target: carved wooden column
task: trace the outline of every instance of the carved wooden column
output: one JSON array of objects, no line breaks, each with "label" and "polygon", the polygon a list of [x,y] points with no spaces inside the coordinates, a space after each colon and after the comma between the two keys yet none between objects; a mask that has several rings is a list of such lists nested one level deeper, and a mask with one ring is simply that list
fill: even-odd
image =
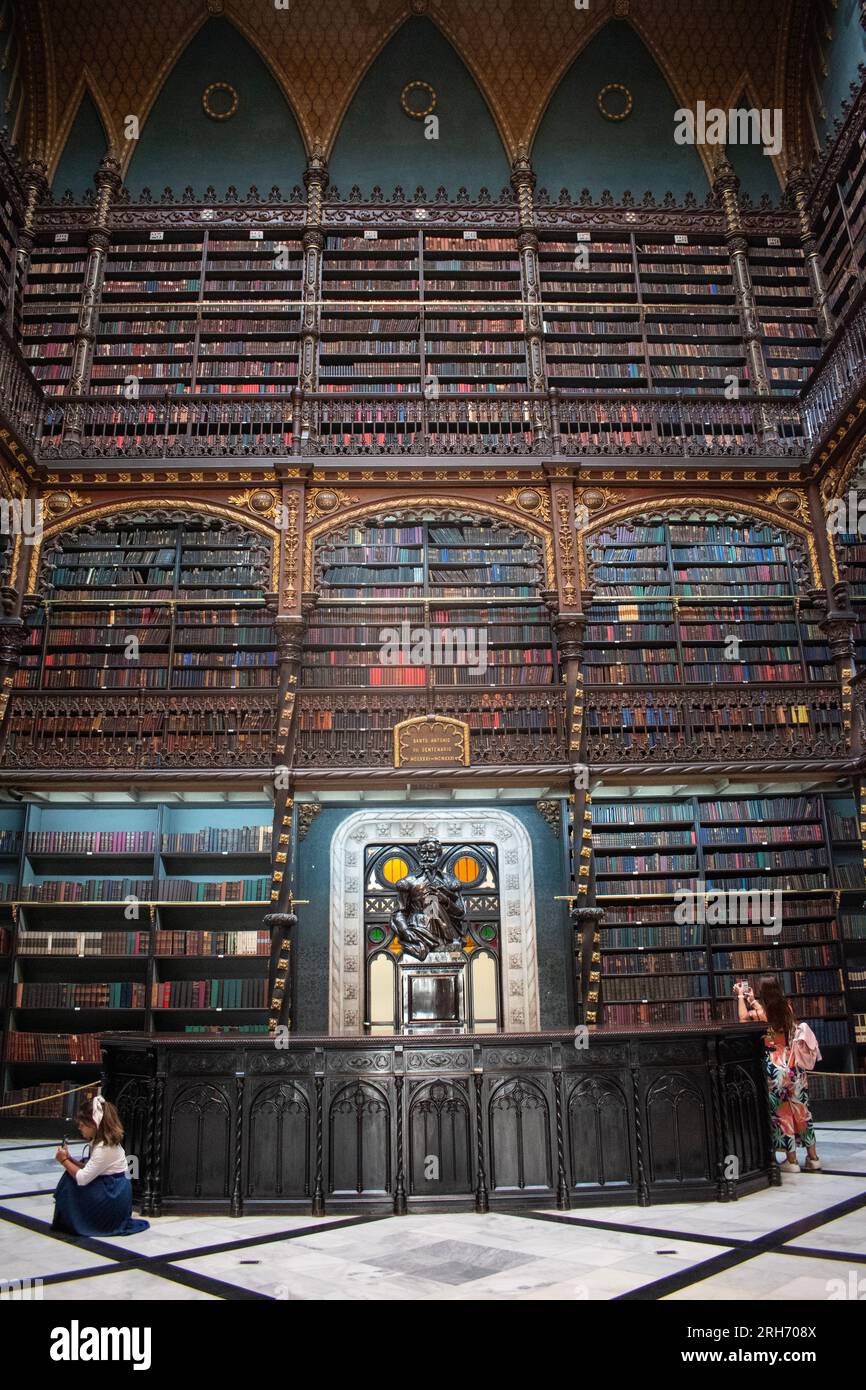
[{"label": "carved wooden column", "polygon": [[[735,293],[740,316],[743,340],[747,355],[752,389],[758,397],[770,397],[770,390],[762,339],[762,331],[756,305],[748,258],[748,243],[743,228],[738,199],[739,180],[728,160],[721,156],[715,167],[712,190],[725,216],[725,237],[731,262]],[[768,411],[760,407],[760,432],[764,441],[777,438],[777,429]]]},{"label": "carved wooden column", "polygon": [[[534,216],[533,193],[536,179],[525,150],[521,152],[512,164],[511,183],[517,198],[519,223],[518,248],[521,270],[524,334],[526,347],[528,388],[531,393],[546,393],[547,387],[543,341],[543,313],[541,295],[538,249],[539,245]],[[531,409],[533,436],[537,440],[548,432],[543,403],[533,401]]]},{"label": "carved wooden column", "polygon": [[277,617],[274,623],[279,657],[278,730],[275,752],[274,784],[275,806],[273,825],[271,911],[263,920],[271,933],[271,958],[269,978],[269,1028],[272,1032],[280,1025],[291,1026],[290,954],[292,930],[298,920],[292,909],[295,835],[292,774],[295,700],[300,669],[304,620],[301,615]]},{"label": "carved wooden column", "polygon": [[[314,146],[303,177],[307,192],[306,224],[303,237],[304,257],[301,314],[301,340],[299,370],[299,387],[302,393],[316,391],[318,383],[319,338],[321,315],[320,310],[324,237],[322,231],[323,202],[327,184],[327,167],[322,151]],[[302,438],[310,434],[316,414],[312,401],[304,400],[302,412]]]},{"label": "carved wooden column", "polygon": [[48,193],[47,164],[43,159],[37,158],[27,164],[24,174],[25,203],[22,222],[19,232],[16,253],[16,264],[4,318],[5,326],[10,335],[17,339],[18,314],[22,304],[35,240],[35,219],[38,206],[45,201]]},{"label": "carved wooden column", "polygon": [[[95,176],[97,192],[93,224],[89,237],[82,292],[72,358],[69,394],[75,396],[86,394],[90,385],[96,329],[105,271],[106,256],[110,241],[109,220],[111,205],[121,186],[120,163],[111,149],[104,157]],[[65,437],[72,442],[80,438],[83,414],[81,405],[74,404],[69,407],[66,418]]]},{"label": "carved wooden column", "polygon": [[804,169],[797,164],[788,171],[787,191],[797,215],[800,231],[800,239],[810,280],[820,336],[825,342],[832,339],[836,325],[828,304],[823,272],[817,246],[817,241],[808,212],[807,195],[808,183]]}]

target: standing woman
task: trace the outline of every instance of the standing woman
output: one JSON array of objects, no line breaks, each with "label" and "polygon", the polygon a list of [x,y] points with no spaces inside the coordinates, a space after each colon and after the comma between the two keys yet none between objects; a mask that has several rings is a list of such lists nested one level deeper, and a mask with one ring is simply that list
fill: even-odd
[{"label": "standing woman", "polygon": [[768,1024],[764,1041],[767,1051],[765,1064],[768,1082],[774,1148],[784,1153],[786,1161],[781,1165],[782,1173],[800,1174],[796,1148],[798,1142],[807,1149],[806,1171],[819,1171],[821,1166],[817,1153],[814,1126],[809,1106],[806,1073],[795,1064],[792,1045],[797,1024],[790,1004],[775,976],[765,975],[759,980],[757,999],[748,986],[738,982],[734,985],[739,1022],[758,1021]]},{"label": "standing woman", "polygon": [[78,1130],[90,1146],[90,1156],[84,1164],[72,1159],[65,1145],[56,1151],[55,1158],[65,1170],[55,1191],[55,1210],[52,1229],[77,1235],[102,1236],[136,1234],[149,1228],[149,1222],[132,1218],[132,1189],[125,1152],[121,1146],[123,1128],[116,1108],[97,1094],[91,1103],[86,1101],[78,1112]]}]

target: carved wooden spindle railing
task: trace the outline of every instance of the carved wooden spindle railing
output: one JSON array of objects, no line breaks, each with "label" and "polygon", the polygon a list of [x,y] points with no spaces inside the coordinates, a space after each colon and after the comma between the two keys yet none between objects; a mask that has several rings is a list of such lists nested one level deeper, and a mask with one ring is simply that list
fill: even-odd
[{"label": "carved wooden spindle railing", "polygon": [[657,687],[650,692],[645,686],[589,687],[587,693],[587,759],[592,764],[646,764],[823,759],[834,760],[849,757],[850,749],[844,726],[843,692],[837,684],[783,685],[721,689],[717,686]]},{"label": "carved wooden spindle railing", "polygon": [[14,691],[11,701],[0,765],[5,768],[34,769],[96,768],[126,770],[186,768],[208,769],[272,767],[277,731],[277,692],[162,694],[124,690],[104,693],[66,692],[54,694]]},{"label": "carved wooden spindle railing", "polygon": [[555,687],[539,687],[538,691],[492,690],[455,691],[444,688],[414,691],[396,690],[392,693],[336,693],[332,690],[303,690],[298,699],[298,730],[295,748],[295,766],[389,768],[393,761],[393,725],[405,719],[433,712],[467,721],[470,727],[470,766],[565,763],[569,758],[564,693]]}]

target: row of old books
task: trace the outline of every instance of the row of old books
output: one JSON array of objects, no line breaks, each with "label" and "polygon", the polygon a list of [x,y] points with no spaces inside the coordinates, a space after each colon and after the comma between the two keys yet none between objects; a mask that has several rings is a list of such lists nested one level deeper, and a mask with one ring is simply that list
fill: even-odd
[{"label": "row of old books", "polygon": [[267,979],[218,979],[192,981],[186,980],[157,983],[152,986],[151,1004],[153,1008],[225,1009],[232,1008],[263,1009],[267,1007],[269,996],[269,987]]},{"label": "row of old books", "polygon": [[100,1064],[101,1052],[98,1036],[94,1034],[81,1034],[11,1031],[8,1035],[8,1057],[10,1061],[25,1062],[71,1062]]},{"label": "row of old books", "polygon": [[177,902],[227,903],[267,900],[270,890],[270,876],[219,882],[211,882],[180,879],[93,879],[82,881],[46,880],[39,884],[22,886],[18,891],[22,902],[121,902],[132,899],[143,903],[164,901]]},{"label": "row of old books", "polygon": [[143,1009],[145,1005],[145,986],[143,982],[112,982],[20,982],[15,985],[14,1002],[17,1008],[46,1009],[95,1008],[130,1009]]}]

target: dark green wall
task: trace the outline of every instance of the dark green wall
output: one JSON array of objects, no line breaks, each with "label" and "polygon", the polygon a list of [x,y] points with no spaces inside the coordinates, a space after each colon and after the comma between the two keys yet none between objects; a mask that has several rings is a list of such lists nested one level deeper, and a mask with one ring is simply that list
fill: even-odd
[{"label": "dark green wall", "polygon": [[[652,56],[632,27],[624,21],[612,21],[588,44],[562,79],[545,113],[533,147],[532,160],[539,184],[555,198],[564,187],[574,196],[586,187],[596,199],[607,188],[618,200],[627,189],[639,199],[648,190],[658,197],[670,190],[679,198],[692,191],[702,202],[707,192],[707,178],[695,146],[674,144],[675,112],[679,105]],[[620,123],[604,119],[597,106],[598,91],[609,83],[622,83],[635,98],[631,115]],[[610,105],[613,110],[616,94],[611,94]]]},{"label": "dark green wall", "polygon": [[[748,194],[754,203],[758,203],[764,194],[770,195],[774,202],[778,201],[780,193],[780,185],[772,158],[764,154],[761,145],[727,145],[726,156],[740,179],[741,191]],[[754,104],[745,93],[737,104],[740,109],[751,109]]]},{"label": "dark green wall", "polygon": [[[342,807],[327,806],[314,820],[304,840],[297,845],[296,897],[311,900],[308,906],[299,907],[293,942],[294,1030],[303,1033],[328,1033],[329,1019],[330,850],[332,838],[342,821],[359,810],[357,801]],[[531,803],[496,802],[497,808],[509,812],[525,826],[532,842],[541,1024],[543,1028],[571,1027],[573,1008],[571,1000],[573,962],[571,930],[565,904],[553,901],[555,895],[566,892],[563,864],[563,846]],[[376,806],[384,814],[399,814],[401,806]],[[424,805],[413,800],[412,809],[425,809]],[[429,808],[441,811],[441,803]]]},{"label": "dark green wall", "polygon": [[[141,129],[141,135],[125,180],[134,197],[146,186],[156,195],[169,185],[177,197],[189,184],[199,196],[211,185],[221,196],[231,184],[244,196],[253,184],[263,197],[277,184],[285,197],[294,185],[301,184],[306,158],[295,118],[263,60],[227,20],[212,19],[199,31],[173,69]],[[239,92],[239,106],[236,115],[227,121],[216,121],[205,115],[201,99],[206,88],[213,82],[228,82]]]},{"label": "dark green wall", "polygon": [[[345,194],[356,184],[365,194],[378,184],[388,196],[398,184],[411,196],[419,184],[432,196],[441,184],[452,194],[464,185],[472,196],[485,186],[495,195],[508,184],[510,169],[495,123],[471,74],[435,25],[425,18],[412,18],[400,28],[368,70],[346,113],[330,161],[331,179]],[[428,82],[436,91],[439,139],[426,139],[424,122],[405,115],[399,97],[406,83],[416,80]]]},{"label": "dark green wall", "polygon": [[832,128],[835,117],[840,115],[843,101],[850,100],[850,83],[858,80],[858,65],[866,62],[866,32],[859,19],[859,0],[838,0],[838,5],[832,17],[833,37],[826,55],[828,74],[822,85],[822,98],[827,114],[826,120],[818,125],[818,133],[821,137]]},{"label": "dark green wall", "polygon": [[79,200],[84,193],[94,188],[94,176],[107,148],[107,137],[97,108],[89,92],[85,90],[55,174],[52,187],[55,198],[59,198],[70,189]]}]

